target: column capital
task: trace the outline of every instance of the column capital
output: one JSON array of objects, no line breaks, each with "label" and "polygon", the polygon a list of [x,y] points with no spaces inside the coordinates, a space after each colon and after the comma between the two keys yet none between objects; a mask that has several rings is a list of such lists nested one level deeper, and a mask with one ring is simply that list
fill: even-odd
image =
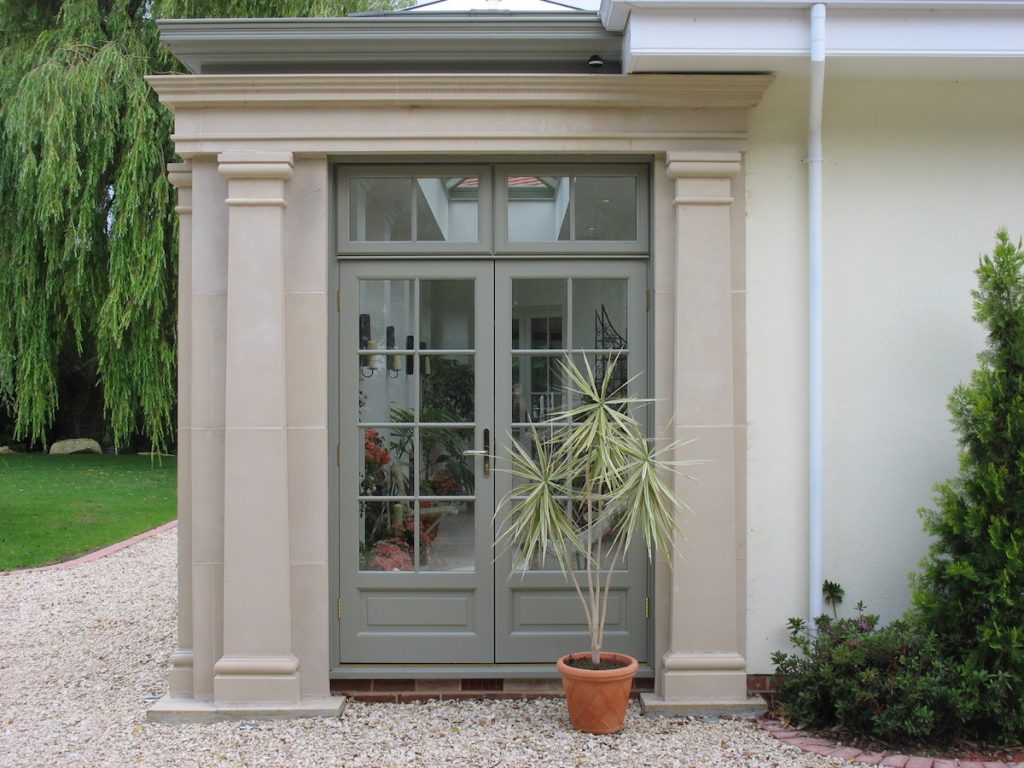
[{"label": "column capital", "polygon": [[168,180],[175,189],[192,188],[192,163],[187,161],[179,163],[171,163],[167,164],[167,168]]},{"label": "column capital", "polygon": [[227,179],[289,180],[292,176],[293,170],[293,154],[289,152],[227,152],[218,155],[218,172]]},{"label": "column capital", "polygon": [[739,174],[741,170],[741,153],[734,151],[681,151],[667,153],[666,160],[666,172],[673,179],[692,178],[728,178]]}]

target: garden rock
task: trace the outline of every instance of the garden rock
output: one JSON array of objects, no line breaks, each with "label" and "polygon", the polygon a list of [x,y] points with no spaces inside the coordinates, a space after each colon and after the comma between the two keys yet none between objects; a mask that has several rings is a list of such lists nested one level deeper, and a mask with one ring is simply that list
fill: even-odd
[{"label": "garden rock", "polygon": [[81,453],[90,453],[101,454],[102,450],[98,442],[92,439],[86,438],[74,438],[55,442],[51,446],[49,452],[52,455],[59,455]]},{"label": "garden rock", "polygon": [[0,446],[0,455],[11,455],[15,453],[10,447],[6,446]]}]

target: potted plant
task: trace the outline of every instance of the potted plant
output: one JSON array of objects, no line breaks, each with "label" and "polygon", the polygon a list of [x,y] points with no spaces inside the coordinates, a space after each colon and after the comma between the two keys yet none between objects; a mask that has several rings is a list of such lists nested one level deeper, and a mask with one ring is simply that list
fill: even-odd
[{"label": "potted plant", "polygon": [[[679,503],[665,477],[683,463],[663,457],[674,452],[678,442],[659,449],[644,434],[635,412],[646,401],[626,394],[627,381],[615,376],[618,355],[600,360],[603,374],[597,377],[585,357],[582,369],[569,358],[560,364],[576,403],[544,426],[545,438],[532,426],[532,445],[525,446],[511,439],[507,472],[514,477],[514,486],[498,507],[507,510],[505,527],[498,540],[515,551],[521,565],[552,557],[580,597],[591,639],[590,651],[568,654],[556,662],[563,681],[571,721],[575,729],[592,733],[614,733],[623,728],[627,705],[638,663],[632,657],[602,650],[612,574],[637,534],[643,538],[649,560],[655,552],[668,555],[679,528],[675,518]],[[581,575],[574,566],[582,560]]]}]

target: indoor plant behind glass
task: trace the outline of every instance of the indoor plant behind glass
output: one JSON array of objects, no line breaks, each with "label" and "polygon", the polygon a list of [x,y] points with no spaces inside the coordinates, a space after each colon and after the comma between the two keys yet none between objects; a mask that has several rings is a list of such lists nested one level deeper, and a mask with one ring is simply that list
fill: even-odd
[{"label": "indoor plant behind glass", "polygon": [[[591,651],[569,654],[556,662],[563,679],[570,718],[575,729],[593,733],[612,733],[622,729],[637,661],[626,655],[602,651],[612,575],[637,534],[643,537],[649,560],[655,552],[668,556],[679,528],[675,516],[680,503],[665,480],[668,474],[684,463],[662,458],[675,452],[678,442],[659,449],[646,437],[634,411],[647,401],[626,394],[626,385],[615,374],[618,356],[603,361],[604,374],[597,378],[585,356],[582,369],[570,358],[560,363],[577,405],[557,415],[552,422],[532,427],[532,444],[525,446],[511,439],[508,471],[514,478],[514,486],[498,507],[507,510],[505,528],[499,540],[515,550],[522,566],[552,556],[581,599],[591,639]],[[581,560],[584,566],[578,574],[574,563]]]}]

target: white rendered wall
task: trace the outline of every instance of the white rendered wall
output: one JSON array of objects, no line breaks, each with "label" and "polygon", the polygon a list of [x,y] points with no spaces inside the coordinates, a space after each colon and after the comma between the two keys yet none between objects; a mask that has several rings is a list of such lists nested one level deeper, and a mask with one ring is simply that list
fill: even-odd
[{"label": "white rendered wall", "polygon": [[[825,576],[846,588],[846,611],[859,599],[886,621],[897,617],[909,604],[908,576],[928,546],[916,510],[932,501],[932,485],[956,472],[956,446],[945,406],[948,394],[972,370],[984,336],[971,318],[977,256],[991,249],[995,229],[1006,225],[1014,238],[1024,234],[1024,85],[1003,83],[829,82],[825,94],[824,251],[825,395]],[[747,170],[748,498],[748,672],[770,672],[770,652],[787,646],[785,618],[803,614],[807,574],[807,388],[806,165],[806,82],[775,82],[752,114]]]}]

